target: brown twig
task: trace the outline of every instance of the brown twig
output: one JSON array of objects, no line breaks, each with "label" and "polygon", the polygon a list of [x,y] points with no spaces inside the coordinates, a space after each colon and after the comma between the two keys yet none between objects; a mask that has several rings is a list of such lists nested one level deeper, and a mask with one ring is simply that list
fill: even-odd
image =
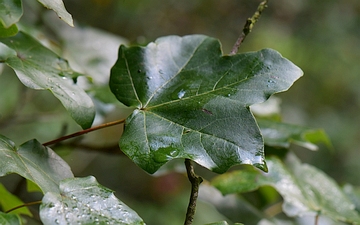
[{"label": "brown twig", "polygon": [[190,225],[192,224],[196,209],[196,203],[198,196],[199,188],[200,184],[203,180],[203,179],[195,174],[194,169],[192,163],[190,159],[185,159],[185,164],[188,178],[191,184],[191,192],[189,204],[187,210],[186,217],[184,225]]},{"label": "brown twig", "polygon": [[48,146],[68,139],[83,135],[84,134],[97,130],[108,127],[124,123],[125,121],[125,119],[123,119],[121,120],[113,121],[108,123],[102,124],[98,126],[83,130],[66,136],[61,137],[51,141],[42,144],[45,146]]},{"label": "brown twig", "polygon": [[15,210],[20,208],[29,206],[34,205],[40,204],[42,203],[41,199],[40,201],[37,201],[26,203],[23,204],[15,207],[6,211],[5,213],[9,213]]},{"label": "brown twig", "polygon": [[253,27],[255,24],[259,19],[263,10],[267,7],[268,0],[264,0],[264,1],[260,3],[257,9],[251,18],[248,18],[244,26],[241,34],[234,45],[229,55],[233,55],[237,53],[240,46],[245,39],[247,35],[251,32]]}]

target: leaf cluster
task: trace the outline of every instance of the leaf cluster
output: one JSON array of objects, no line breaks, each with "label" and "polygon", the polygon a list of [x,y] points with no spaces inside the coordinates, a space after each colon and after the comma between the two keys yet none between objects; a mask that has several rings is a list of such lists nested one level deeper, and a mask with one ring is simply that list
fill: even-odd
[{"label": "leaf cluster", "polygon": [[[23,9],[22,0],[0,0],[0,62],[13,70],[19,80],[25,87],[35,90],[46,90],[51,93],[69,114],[73,121],[84,130],[77,133],[81,135],[97,129],[125,122],[124,132],[117,137],[121,151],[138,166],[151,175],[161,169],[169,173],[174,170],[163,166],[174,159],[190,160],[211,171],[222,174],[205,181],[200,187],[200,199],[212,202],[202,191],[210,190],[230,198],[254,209],[247,215],[256,215],[255,219],[233,218],[233,222],[268,224],[303,224],[296,219],[310,215],[316,222],[319,217],[334,221],[355,224],[360,223],[356,199],[359,195],[350,188],[342,189],[336,182],[314,167],[303,163],[289,150],[294,144],[314,151],[321,142],[331,148],[331,144],[322,130],[282,123],[276,100],[272,95],[289,89],[302,75],[301,69],[272,49],[265,49],[255,52],[227,55],[222,52],[220,42],[213,38],[202,35],[174,36],[161,37],[145,46],[125,47],[126,40],[89,28],[73,29],[52,19],[44,20],[56,27],[52,30],[64,43],[55,46],[49,39],[40,39],[46,34],[34,27],[29,28],[21,20]],[[30,188],[42,193],[39,215],[42,224],[145,224],[138,214],[115,196],[113,191],[99,184],[93,176],[75,177],[68,163],[48,145],[59,142],[69,136],[42,144],[36,139],[31,139],[20,145],[15,144],[11,139],[0,134],[0,177],[15,173],[26,179]],[[0,185],[0,224],[26,224],[28,218],[34,217],[28,205]],[[74,26],[71,15],[67,12],[62,1],[38,0],[42,5],[53,11],[70,26]],[[93,125],[111,111],[122,115],[122,120],[97,127]],[[250,192],[264,198],[274,196],[255,205],[245,200]],[[276,207],[280,203],[283,209],[274,213],[262,209]],[[219,212],[229,217],[223,206],[213,202]],[[0,119],[0,126],[8,126],[4,121],[10,118]],[[229,224],[230,220],[210,224]],[[274,112],[266,113],[268,108],[275,108]],[[241,169],[228,170],[242,164]],[[114,45],[119,50],[113,54]],[[123,109],[121,113],[117,111],[120,105]],[[97,40],[103,41],[95,46]]]}]

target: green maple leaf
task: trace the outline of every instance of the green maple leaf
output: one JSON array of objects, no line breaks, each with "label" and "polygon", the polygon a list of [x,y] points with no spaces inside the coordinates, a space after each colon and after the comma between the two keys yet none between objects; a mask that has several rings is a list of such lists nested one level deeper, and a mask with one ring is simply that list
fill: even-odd
[{"label": "green maple leaf", "polygon": [[266,171],[263,147],[263,139],[255,120],[249,109],[250,105],[267,100],[272,94],[287,90],[302,74],[301,70],[274,50],[266,49],[260,51],[228,56],[222,54],[220,44],[216,39],[200,35],[192,35],[183,37],[173,36],[163,37],[144,47],[120,47],[118,60],[111,71],[110,84],[111,89],[120,102],[134,109],[133,113],[127,118],[124,132],[120,140],[120,147],[134,162],[149,173],[153,173],[169,160],[176,158],[188,158],[207,168],[220,173],[237,164],[252,164]]}]

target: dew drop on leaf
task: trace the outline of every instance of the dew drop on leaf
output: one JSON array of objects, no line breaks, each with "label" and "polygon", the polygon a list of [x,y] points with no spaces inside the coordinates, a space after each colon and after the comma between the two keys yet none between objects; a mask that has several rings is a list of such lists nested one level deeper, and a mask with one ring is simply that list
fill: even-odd
[{"label": "dew drop on leaf", "polygon": [[178,95],[177,93],[179,99],[183,98],[186,92],[182,89],[181,89],[179,93],[178,91]]}]

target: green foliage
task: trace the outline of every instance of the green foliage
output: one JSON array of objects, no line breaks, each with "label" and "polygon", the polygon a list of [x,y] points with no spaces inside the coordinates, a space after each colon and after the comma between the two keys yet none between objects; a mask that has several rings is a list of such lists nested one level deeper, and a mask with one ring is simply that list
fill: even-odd
[{"label": "green foliage", "polygon": [[112,91],[119,100],[127,106],[136,108],[127,120],[125,131],[120,141],[120,147],[132,160],[149,173],[153,173],[169,160],[176,158],[189,158],[201,165],[214,171],[222,173],[234,165],[239,163],[252,164],[267,171],[264,160],[263,143],[259,129],[248,107],[253,104],[265,101],[271,94],[286,90],[302,75],[302,71],[275,51],[267,49],[258,52],[241,54],[230,56],[222,56],[219,42],[205,36],[195,35],[182,37],[171,36],[162,38],[144,48],[138,47],[127,48],[122,46],[119,51],[119,58],[112,70],[110,84]]},{"label": "green foliage", "polygon": [[309,215],[325,215],[337,221],[342,221],[354,224],[360,223],[360,217],[355,208],[354,204],[347,197],[338,185],[329,177],[314,167],[306,164],[302,164],[294,155],[289,154],[285,163],[275,157],[267,159],[269,169],[269,173],[264,173],[259,171],[249,170],[236,171],[216,177],[211,183],[220,190],[223,194],[247,192],[255,190],[262,186],[269,185],[273,186],[281,195],[284,199],[283,210],[289,217]]},{"label": "green foliage", "polygon": [[69,66],[66,60],[58,56],[53,52],[45,47],[32,37],[20,31],[16,36],[8,38],[0,39],[1,42],[14,50],[2,58],[9,67],[13,68],[22,83],[28,87],[39,90],[46,89],[52,92],[62,103],[76,122],[84,128],[89,128],[91,125],[95,115],[95,110],[91,99],[75,82],[78,76]]},{"label": "green foliage", "polygon": [[[62,44],[57,45],[45,38],[46,34],[31,25],[24,25],[20,20],[23,13],[21,0],[0,0],[0,62],[13,70],[22,84],[33,90],[47,90],[59,100],[74,121],[84,129],[83,135],[100,127],[90,128],[94,122],[102,121],[102,117],[115,108],[115,113],[125,121],[124,133],[115,134],[121,149],[134,163],[150,174],[162,169],[161,174],[178,171],[177,161],[169,167],[162,166],[174,159],[190,159],[209,170],[223,174],[203,183],[199,193],[207,187],[216,187],[225,197],[229,197],[232,209],[241,201],[243,207],[238,211],[247,212],[245,217],[256,218],[252,223],[265,224],[300,224],[294,222],[296,218],[309,215],[315,218],[321,216],[337,223],[344,222],[359,225],[359,190],[349,184],[342,188],[331,178],[313,166],[301,162],[291,151],[291,146],[296,145],[313,150],[318,149],[315,144],[322,143],[331,148],[331,144],[324,131],[280,122],[280,114],[258,115],[250,106],[267,100],[271,95],[288,90],[296,80],[302,76],[301,70],[274,50],[269,49],[232,55],[223,55],[219,40],[202,35],[174,36],[161,37],[145,46],[120,47],[117,56],[115,51],[120,44],[128,43],[124,39],[90,28],[73,29],[59,24],[51,19],[43,21]],[[18,147],[10,138],[0,135],[0,177],[15,173],[26,179],[29,192],[41,190],[40,221],[45,224],[146,224],[138,214],[115,196],[113,191],[101,185],[91,176],[80,178],[74,176],[66,159],[69,151],[79,147],[85,149],[96,149],[101,137],[77,140],[50,148],[35,139],[27,141]],[[25,224],[33,216],[25,203],[0,183],[0,224]],[[73,26],[72,16],[67,12],[61,0],[38,0],[42,5],[52,10],[69,25]],[[8,127],[16,123],[16,115],[11,115],[10,109],[6,109],[6,113],[0,116],[0,127]],[[270,215],[262,209],[272,205],[282,204],[282,211],[286,216]],[[243,216],[235,221],[224,221],[224,216],[207,225],[224,225],[248,220]],[[90,158],[76,158],[74,164],[87,164]],[[12,98],[20,102],[20,112],[29,99]],[[239,164],[248,164],[253,166],[234,167],[234,171],[226,172],[229,168]],[[163,182],[162,194],[166,200],[167,183]],[[116,180],[111,171],[106,171],[104,176]],[[61,132],[62,139],[56,139],[53,144],[68,138]],[[10,107],[10,103],[0,101],[1,106]],[[2,84],[2,88],[16,86]],[[265,153],[278,156],[265,157]],[[123,110],[116,111],[120,104]],[[218,211],[224,214],[224,208]],[[132,171],[127,175],[133,176]]]},{"label": "green foliage", "polygon": [[25,143],[18,148],[16,148],[13,142],[5,137],[0,136],[0,157],[7,160],[0,160],[0,176],[12,173],[16,173],[30,180],[38,185],[44,193],[49,192],[57,192],[59,188],[59,182],[64,179],[74,177],[67,163],[64,161],[55,153],[49,148],[45,147],[35,140],[31,140]]},{"label": "green foliage", "polygon": [[8,28],[18,22],[21,17],[23,13],[21,0],[0,0],[0,21],[1,25],[5,28]]}]

